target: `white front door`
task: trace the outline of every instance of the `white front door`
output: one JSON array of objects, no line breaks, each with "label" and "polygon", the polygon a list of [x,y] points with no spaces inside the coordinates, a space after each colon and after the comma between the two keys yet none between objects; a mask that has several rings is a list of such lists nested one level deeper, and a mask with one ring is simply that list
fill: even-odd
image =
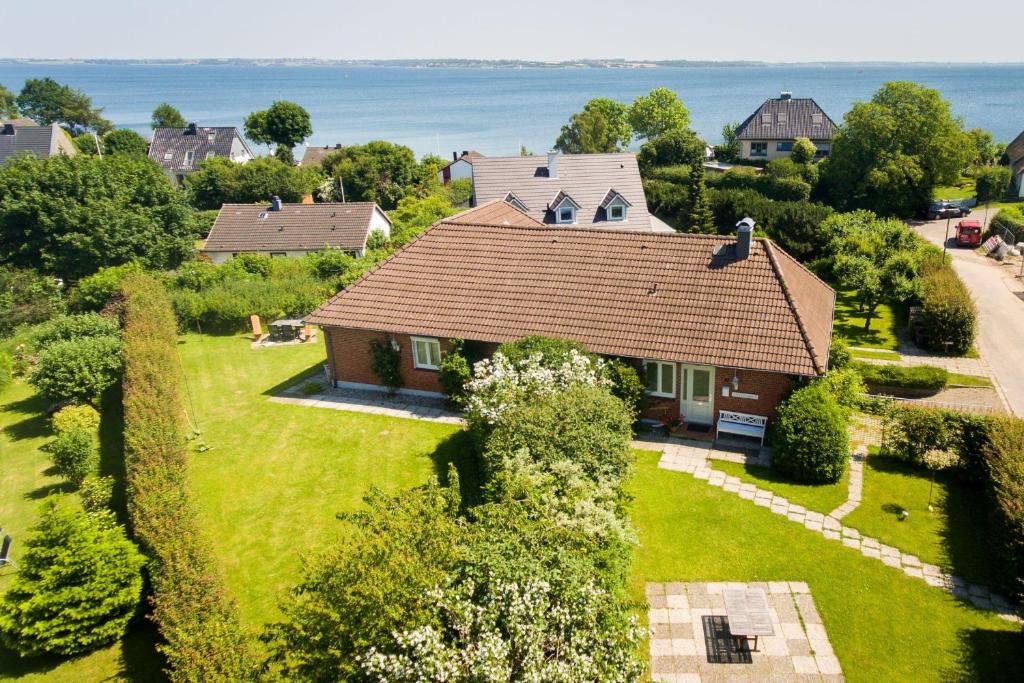
[{"label": "white front door", "polygon": [[712,424],[714,414],[713,409],[714,387],[714,367],[680,365],[680,400],[682,418],[685,422],[699,424]]}]

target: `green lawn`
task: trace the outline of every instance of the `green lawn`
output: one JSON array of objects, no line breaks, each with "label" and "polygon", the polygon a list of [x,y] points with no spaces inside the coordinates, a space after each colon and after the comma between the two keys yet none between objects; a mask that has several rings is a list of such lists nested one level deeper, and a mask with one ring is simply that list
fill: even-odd
[{"label": "green lawn", "polygon": [[898,350],[898,329],[906,324],[906,312],[886,303],[879,304],[871,321],[869,330],[864,329],[865,319],[864,314],[859,312],[855,292],[851,290],[837,290],[834,330],[836,334],[842,336],[853,346],[884,349],[894,351]]},{"label": "green lawn", "polygon": [[[61,480],[51,472],[49,455],[41,449],[52,437],[48,418],[44,415],[49,402],[35,395],[31,386],[16,382],[0,393],[0,526],[15,539],[11,557],[18,559],[27,530],[35,523],[43,498],[70,490]],[[155,629],[141,617],[121,642],[78,658],[47,657],[24,659],[0,647],[0,680],[37,681],[86,681],[119,680],[158,681],[163,678],[160,672],[162,664],[154,649]],[[101,467],[104,473],[121,479],[119,396],[113,396],[105,403],[102,430],[103,457]],[[12,569],[0,569],[0,592],[5,591],[12,578]],[[123,490],[119,490],[115,504],[123,506]],[[63,498],[64,504],[77,504],[76,497]]]},{"label": "green lawn", "polygon": [[780,580],[807,581],[848,681],[1024,680],[1024,651],[1018,626],[964,604],[945,593],[775,515],[764,509],[685,474],[657,469],[657,453],[641,453],[631,485],[633,521],[639,532],[640,543],[633,569],[632,592],[641,602],[645,581],[757,581]]},{"label": "green lawn", "polygon": [[975,387],[993,387],[992,381],[987,377],[954,373],[950,373],[948,383],[951,385],[959,385]]},{"label": "green lawn", "polygon": [[[918,556],[922,561],[943,566],[970,581],[991,585],[992,581],[989,571],[991,560],[985,541],[986,506],[979,503],[984,493],[958,481],[954,476],[941,473],[937,474],[932,497],[933,511],[928,511],[929,477],[926,471],[892,458],[870,455],[865,464],[862,504],[843,520],[846,525],[856,528],[864,534],[878,538],[882,542]],[[911,513],[905,521],[898,521],[901,508]]]},{"label": "green lawn", "polygon": [[768,490],[810,510],[827,514],[844,503],[848,496],[849,470],[846,471],[840,481],[834,484],[806,484],[797,482],[769,467],[765,467],[713,460],[712,467],[723,471],[730,475],[738,476],[745,482],[753,483],[760,488]]},{"label": "green lawn", "polygon": [[[203,525],[226,572],[228,584],[238,598],[244,622],[253,627],[277,617],[278,599],[298,580],[301,556],[330,544],[340,526],[335,514],[357,509],[370,486],[393,492],[416,486],[447,470],[447,463],[466,452],[466,434],[457,426],[269,402],[266,392],[307,372],[319,372],[326,355],[322,344],[252,349],[246,337],[188,335],[178,344],[204,442],[212,449],[192,456],[191,481]],[[461,475],[467,490],[475,486],[471,476]]]},{"label": "green lawn", "polygon": [[970,199],[976,196],[975,181],[973,178],[965,177],[961,177],[957,184],[948,186],[939,186],[933,189],[933,199],[959,200]]},{"label": "green lawn", "polygon": [[863,349],[851,349],[851,354],[854,359],[868,359],[892,361],[900,361],[901,357],[899,353],[893,351],[878,349],[879,350]]}]

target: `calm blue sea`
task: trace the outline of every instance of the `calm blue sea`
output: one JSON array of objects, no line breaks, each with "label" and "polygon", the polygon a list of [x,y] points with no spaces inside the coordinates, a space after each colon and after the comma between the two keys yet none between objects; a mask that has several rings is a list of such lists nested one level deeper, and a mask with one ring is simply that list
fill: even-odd
[{"label": "calm blue sea", "polygon": [[1007,143],[1024,128],[1024,65],[808,65],[634,69],[484,69],[330,66],[154,65],[24,64],[0,63],[0,83],[17,92],[26,78],[48,76],[86,91],[116,124],[147,134],[150,113],[158,102],[169,101],[201,125],[240,125],[245,115],[278,99],[296,100],[310,111],[315,129],[310,144],[356,143],[381,138],[409,145],[419,154],[431,152],[447,156],[454,150],[475,149],[487,154],[515,154],[523,144],[536,153],[550,148],[562,124],[591,97],[604,96],[626,101],[659,85],[677,90],[690,110],[694,128],[710,141],[718,141],[723,124],[744,119],[765,99],[788,89],[797,97],[814,97],[837,122],[855,100],[867,99],[884,81],[908,79],[939,89],[969,126],[985,128]]}]

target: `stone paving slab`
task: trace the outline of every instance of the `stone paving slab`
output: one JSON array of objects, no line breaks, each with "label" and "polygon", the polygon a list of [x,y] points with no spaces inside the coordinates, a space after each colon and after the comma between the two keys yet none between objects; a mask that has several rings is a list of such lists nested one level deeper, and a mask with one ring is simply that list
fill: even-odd
[{"label": "stone paving slab", "polygon": [[[797,523],[829,540],[835,540],[867,557],[899,570],[908,576],[924,581],[928,585],[946,591],[980,609],[994,611],[1002,618],[1019,623],[1024,623],[1017,608],[1012,605],[1002,596],[993,593],[986,587],[966,583],[962,578],[944,572],[941,567],[922,563],[918,557],[902,552],[897,548],[883,544],[877,539],[863,536],[856,528],[843,526],[835,510],[827,516],[811,511],[769,491],[748,484],[744,484],[734,490],[730,487],[726,490],[792,522]],[[710,448],[706,446],[701,448],[675,446],[665,448],[659,463],[660,468],[686,472],[720,488],[727,486],[728,479],[723,472],[710,469],[707,464]],[[823,668],[816,669],[824,676],[832,664],[826,659]],[[851,472],[855,463],[863,467],[863,457],[857,459],[856,454],[851,464]],[[704,599],[698,607],[710,606],[710,600]],[[866,455],[866,449],[860,455]]]},{"label": "stone paving slab", "polygon": [[447,409],[441,399],[402,395],[390,396],[382,392],[342,389],[333,389],[322,387],[323,393],[305,395],[301,393],[302,382],[286,389],[283,395],[269,397],[271,402],[371,414],[452,424],[465,425],[465,420],[460,414]]},{"label": "stone paving slab", "polygon": [[[651,680],[662,683],[736,681],[843,681],[842,671],[806,583],[777,581],[764,583],[719,582],[705,583],[647,583],[645,589],[649,605]],[[726,617],[722,592],[727,588],[744,588],[761,587],[769,596],[769,608],[774,635],[760,637],[757,651],[750,651],[750,663],[719,663],[709,656],[703,618],[707,616]],[[674,598],[679,608],[666,609],[659,606]]]}]

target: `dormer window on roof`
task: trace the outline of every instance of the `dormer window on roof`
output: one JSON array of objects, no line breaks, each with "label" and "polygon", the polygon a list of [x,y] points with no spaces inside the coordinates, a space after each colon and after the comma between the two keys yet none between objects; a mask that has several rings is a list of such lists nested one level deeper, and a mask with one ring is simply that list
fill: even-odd
[{"label": "dormer window on roof", "polygon": [[571,224],[576,223],[576,213],[580,206],[564,191],[559,191],[558,193],[549,205],[555,216],[555,222],[559,224]]},{"label": "dormer window on roof", "polygon": [[511,204],[521,211],[525,213],[529,213],[529,210],[525,203],[520,200],[513,192],[508,192],[503,200]]},{"label": "dormer window on roof", "polygon": [[627,218],[628,209],[631,205],[627,199],[614,188],[610,188],[601,203],[601,207],[605,209],[607,219],[610,221],[625,221]]}]

